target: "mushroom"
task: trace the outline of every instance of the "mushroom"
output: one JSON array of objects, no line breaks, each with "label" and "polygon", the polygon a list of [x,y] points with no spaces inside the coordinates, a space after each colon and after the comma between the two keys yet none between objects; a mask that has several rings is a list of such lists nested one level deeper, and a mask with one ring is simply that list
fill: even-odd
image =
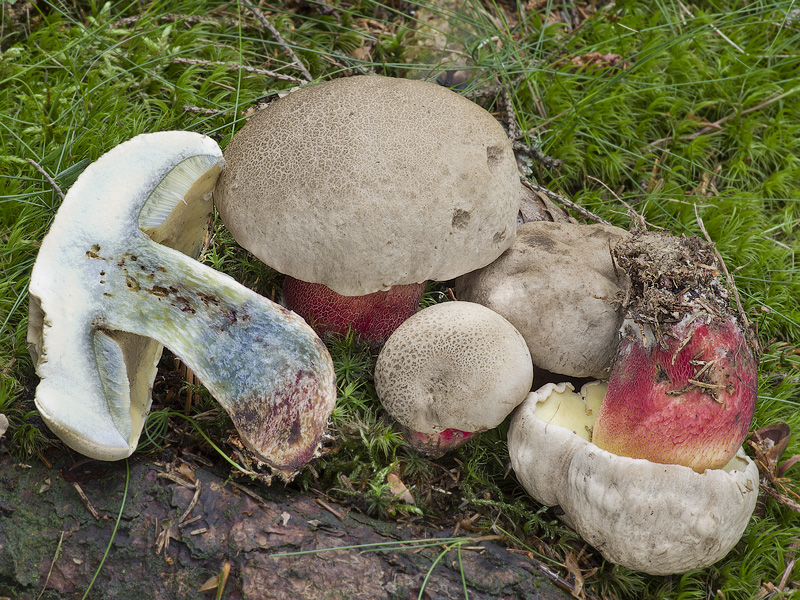
[{"label": "mushroom", "polygon": [[602,224],[592,225],[546,222],[526,222],[519,226],[515,243],[490,265],[457,278],[455,282],[455,291],[457,299],[483,304],[507,318],[524,335],[535,366],[547,371],[573,377],[607,378],[619,341],[619,331],[623,318],[618,295],[627,285],[624,273],[616,270],[609,246],[631,235],[619,228]]},{"label": "mushroom", "polygon": [[40,379],[34,400],[48,427],[70,447],[90,457],[103,460],[123,459],[135,450],[151,401],[151,389],[163,343],[187,364],[230,415],[243,441],[258,459],[288,478],[315,454],[336,397],[332,361],[320,339],[303,320],[224,275],[192,259],[201,248],[212,207],[210,196],[223,163],[221,151],[212,139],[189,131],[142,134],[112,149],[84,170],[67,195],[41,245],[30,279],[29,347]]},{"label": "mushroom", "polygon": [[[395,327],[417,309],[426,280],[447,280],[490,263],[512,243],[523,190],[512,147],[502,127],[487,111],[454,92],[429,82],[374,76],[356,76],[310,86],[291,93],[253,115],[225,149],[226,166],[215,192],[215,202],[223,221],[239,244],[286,276],[285,297],[287,305],[323,331],[341,332],[351,325],[372,342],[381,343]],[[339,320],[346,303],[357,305],[348,321]]]},{"label": "mushroom", "polygon": [[611,454],[588,441],[605,385],[596,383],[584,385],[579,396],[570,383],[549,383],[529,395],[513,414],[508,434],[508,444],[511,464],[521,484],[533,498],[548,506],[560,506],[563,511],[562,519],[608,560],[626,567],[656,575],[674,574],[708,566],[724,557],[739,540],[755,507],[759,486],[758,469],[741,448],[724,468],[704,470],[701,474],[686,466],[660,464],[646,460]]},{"label": "mushroom", "polygon": [[656,462],[690,466],[699,472],[723,467],[735,454],[744,442],[753,419],[757,400],[759,345],[752,330],[731,309],[729,290],[719,277],[720,269],[712,244],[693,236],[676,237],[665,232],[638,232],[613,248],[616,264],[627,273],[632,285],[622,306],[626,317],[621,333],[622,339],[610,373],[608,393],[597,417],[593,440],[597,446],[614,453]]},{"label": "mushroom", "polygon": [[525,397],[530,390],[533,378],[533,368],[524,338],[508,321],[496,313],[478,304],[454,301],[431,306],[420,311],[401,324],[385,343],[377,359],[374,374],[376,391],[381,402],[390,415],[404,427],[406,436],[413,447],[425,454],[440,455],[461,445],[475,434],[498,426]]}]

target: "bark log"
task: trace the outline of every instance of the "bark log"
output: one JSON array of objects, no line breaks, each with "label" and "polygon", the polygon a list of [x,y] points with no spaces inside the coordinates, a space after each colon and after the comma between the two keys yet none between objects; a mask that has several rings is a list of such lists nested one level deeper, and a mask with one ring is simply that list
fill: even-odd
[{"label": "bark log", "polygon": [[[275,482],[271,487],[249,481],[224,479],[210,470],[185,463],[162,464],[140,457],[129,460],[129,482],[124,509],[113,542],[87,598],[149,600],[216,598],[215,591],[199,591],[202,585],[229,565],[231,570],[222,598],[267,600],[344,599],[507,599],[556,600],[570,597],[545,578],[540,564],[523,554],[511,552],[490,540],[477,539],[461,547],[461,561],[453,548],[431,569],[444,544],[418,551],[346,549],[279,556],[285,553],[453,535],[452,531],[428,530],[413,525],[375,520],[343,507],[325,508],[316,498]],[[126,462],[106,463],[91,461],[76,466],[64,455],[51,468],[38,461],[23,466],[7,455],[0,457],[0,600],[61,600],[82,598],[104,556],[115,526],[126,484]]]}]

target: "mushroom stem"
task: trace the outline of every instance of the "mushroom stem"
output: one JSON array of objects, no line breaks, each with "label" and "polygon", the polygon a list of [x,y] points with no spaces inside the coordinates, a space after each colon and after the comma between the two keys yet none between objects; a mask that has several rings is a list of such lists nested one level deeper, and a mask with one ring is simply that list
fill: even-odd
[{"label": "mushroom stem", "polygon": [[363,340],[373,345],[379,345],[386,341],[398,326],[417,311],[425,288],[425,282],[414,284],[398,285],[386,290],[358,296],[346,296],[339,294],[322,284],[306,282],[287,276],[284,283],[284,301],[289,308],[304,318],[320,335],[331,334],[345,334],[349,328],[355,330]]},{"label": "mushroom stem", "polygon": [[246,444],[258,458],[280,471],[294,471],[310,460],[319,444],[329,414],[315,406],[328,403],[334,379],[327,351],[319,339],[299,317],[244,287],[231,278],[196,262],[181,253],[156,244],[143,237],[123,256],[103,256],[101,247],[89,261],[95,266],[96,278],[110,289],[123,290],[113,299],[115,308],[95,325],[104,330],[120,330],[152,338],[169,348],[187,364],[229,414]]}]

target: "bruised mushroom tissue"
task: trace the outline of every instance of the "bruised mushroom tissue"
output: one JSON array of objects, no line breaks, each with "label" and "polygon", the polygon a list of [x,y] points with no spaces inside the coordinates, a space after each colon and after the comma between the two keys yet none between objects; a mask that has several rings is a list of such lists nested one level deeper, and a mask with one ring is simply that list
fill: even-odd
[{"label": "bruised mushroom tissue", "polygon": [[41,247],[31,277],[28,340],[40,379],[35,399],[44,421],[68,446],[94,459],[117,460],[134,452],[151,402],[151,389],[163,343],[183,360],[231,417],[244,443],[255,456],[287,480],[317,452],[337,395],[332,362],[324,344],[300,317],[264,298],[228,277],[192,259],[203,245],[211,209],[210,195],[222,164],[221,151],[212,139],[186,131],[143,134],[114,148],[86,169],[67,194]]}]

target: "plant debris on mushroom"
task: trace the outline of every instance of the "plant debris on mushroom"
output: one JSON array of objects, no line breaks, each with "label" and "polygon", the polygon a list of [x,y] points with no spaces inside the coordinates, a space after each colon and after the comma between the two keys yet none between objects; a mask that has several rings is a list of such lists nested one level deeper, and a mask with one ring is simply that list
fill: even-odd
[{"label": "plant debris on mushroom", "polygon": [[508,321],[496,313],[480,305],[466,302],[444,302],[421,310],[399,326],[383,346],[375,366],[375,387],[382,404],[393,418],[401,424],[411,445],[421,452],[432,455],[440,455],[461,445],[475,434],[498,426],[525,397],[530,390],[533,378],[533,367],[524,339]]},{"label": "plant debris on mushroom", "polygon": [[285,293],[287,305],[323,331],[341,332],[352,326],[371,342],[382,342],[396,326],[417,309],[426,280],[447,280],[490,263],[513,242],[522,189],[512,147],[501,125],[487,111],[448,89],[426,82],[376,76],[361,76],[338,79],[294,91],[253,115],[225,150],[226,165],[214,198],[222,219],[237,241],[271,267],[287,275]]},{"label": "plant debris on mushroom", "polygon": [[758,382],[758,349],[750,333],[732,310],[728,290],[720,279],[720,270],[711,244],[694,237],[676,237],[664,232],[640,231],[615,246],[613,252],[618,265],[630,277],[631,289],[620,306],[626,318],[622,333],[622,340],[610,375],[608,392],[595,424],[593,443],[616,454],[691,467],[699,472],[723,467],[740,448],[749,430],[755,410]]},{"label": "plant debris on mushroom", "polygon": [[71,187],[42,244],[30,280],[29,345],[40,380],[36,391],[35,402],[45,422],[68,446],[94,459],[117,460],[134,452],[151,402],[151,389],[163,343],[185,362],[229,414],[245,444],[255,456],[288,478],[316,453],[336,398],[332,360],[315,332],[299,317],[185,254],[195,255],[201,248],[212,207],[210,196],[224,160],[214,140],[188,131],[142,134],[114,148],[88,167]]}]

